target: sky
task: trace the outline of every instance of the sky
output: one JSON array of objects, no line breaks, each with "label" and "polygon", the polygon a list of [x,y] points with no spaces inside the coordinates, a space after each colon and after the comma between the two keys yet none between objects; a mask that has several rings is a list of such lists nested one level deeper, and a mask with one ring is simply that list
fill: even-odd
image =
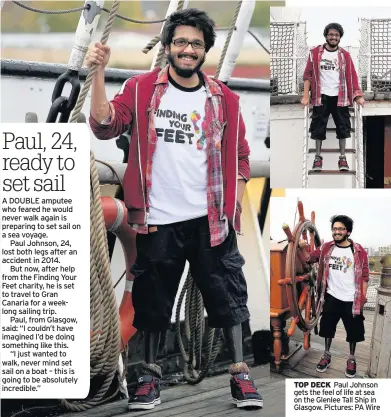
[{"label": "sky", "polygon": [[[316,216],[315,223],[321,239],[327,241],[332,240],[330,218],[336,214],[344,214],[352,218],[354,222],[351,238],[367,248],[391,245],[391,190],[351,189],[319,190],[312,189],[298,190],[286,190],[286,197],[272,197],[270,211],[270,235],[273,240],[281,241],[287,237],[282,230],[282,224],[287,223],[293,231],[298,196],[303,203],[305,218],[310,219],[311,211],[315,211]],[[299,219],[296,215],[296,224]]]},{"label": "sky", "polygon": [[281,11],[275,11],[270,13],[278,20],[285,19],[285,21],[297,20],[306,22],[307,32],[307,43],[311,47],[324,43],[323,31],[325,26],[331,22],[335,22],[342,25],[345,33],[340,44],[342,46],[359,46],[360,34],[360,27],[359,18],[391,18],[391,7],[356,7],[352,8],[340,7],[311,7],[293,8],[291,7],[284,11],[283,17],[281,17]]}]

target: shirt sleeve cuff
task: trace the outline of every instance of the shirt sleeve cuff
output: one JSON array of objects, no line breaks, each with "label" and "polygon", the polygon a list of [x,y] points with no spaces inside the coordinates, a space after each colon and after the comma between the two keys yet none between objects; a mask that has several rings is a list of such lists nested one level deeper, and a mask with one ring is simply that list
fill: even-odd
[{"label": "shirt sleeve cuff", "polygon": [[110,115],[106,118],[99,124],[106,126],[107,126],[112,124],[115,118],[115,111],[114,107],[112,103],[109,103],[110,109]]}]

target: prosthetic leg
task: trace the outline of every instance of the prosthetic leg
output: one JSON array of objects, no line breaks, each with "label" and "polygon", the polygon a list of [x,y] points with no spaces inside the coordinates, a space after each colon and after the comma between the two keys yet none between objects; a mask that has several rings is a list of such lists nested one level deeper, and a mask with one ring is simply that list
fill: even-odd
[{"label": "prosthetic leg", "polygon": [[352,378],[356,376],[356,369],[357,367],[355,357],[356,342],[349,342],[349,346],[350,354],[347,361],[347,364],[345,372],[345,376]]},{"label": "prosthetic leg", "polygon": [[325,338],[325,351],[329,353],[332,341],[332,338]]},{"label": "prosthetic leg", "polygon": [[316,140],[316,152],[314,161],[313,166],[313,170],[315,171],[319,171],[322,169],[323,163],[323,159],[321,155],[322,142],[324,141],[317,139]]},{"label": "prosthetic leg", "polygon": [[230,383],[233,402],[239,407],[254,407],[263,408],[263,401],[262,397],[255,387],[254,383],[249,374],[249,369],[247,365],[243,360],[242,324],[238,324],[232,327],[223,329],[227,345],[231,355],[232,362],[233,362],[229,368],[229,372],[232,376]]},{"label": "prosthetic leg", "polygon": [[345,156],[346,143],[346,139],[345,138],[343,139],[339,139],[339,144],[340,152],[341,156]]},{"label": "prosthetic leg", "polygon": [[229,370],[230,374],[234,375],[241,372],[249,373],[248,367],[243,361],[243,353],[242,330],[242,324],[238,324],[232,327],[223,329],[224,334],[229,352],[230,352],[232,363]]},{"label": "prosthetic leg", "polygon": [[[234,375],[235,374],[244,372],[249,374],[249,368],[243,361],[242,325],[239,324],[232,327],[224,329],[224,335],[226,339],[228,349],[230,353],[232,361],[233,362],[230,368],[230,373]],[[143,370],[148,374],[161,378],[161,371],[160,366],[156,365],[156,361],[160,338],[160,332],[144,332],[145,345],[144,350],[144,358],[145,362],[143,365]]]},{"label": "prosthetic leg", "polygon": [[322,142],[324,141],[320,140],[317,139],[316,142],[316,156],[320,157],[321,155]]},{"label": "prosthetic leg", "polygon": [[137,384],[137,388],[134,394],[130,396],[128,403],[128,410],[148,410],[153,408],[161,403],[160,394],[160,380],[162,376],[161,369],[156,363],[155,364],[160,340],[160,332],[144,332],[145,341],[144,354],[145,363],[142,364],[143,372],[142,376],[139,377]]},{"label": "prosthetic leg", "polygon": [[145,362],[142,366],[145,373],[149,375],[152,375],[160,379],[161,379],[162,375],[160,366],[156,365],[156,361],[161,333],[159,332],[153,332],[145,331],[144,334],[145,343],[144,348],[144,358]]},{"label": "prosthetic leg", "polygon": [[332,341],[332,338],[325,338],[325,350],[319,363],[317,364],[316,371],[321,373],[326,372],[331,363],[331,358],[330,349]]},{"label": "prosthetic leg", "polygon": [[349,167],[347,162],[345,153],[346,145],[346,139],[344,138],[339,140],[340,155],[339,157],[338,166],[340,171],[345,171],[349,170]]}]

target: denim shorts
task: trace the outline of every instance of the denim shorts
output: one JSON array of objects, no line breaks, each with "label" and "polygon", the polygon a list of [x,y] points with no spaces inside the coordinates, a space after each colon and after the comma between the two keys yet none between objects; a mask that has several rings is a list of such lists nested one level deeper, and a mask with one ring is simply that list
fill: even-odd
[{"label": "denim shorts", "polygon": [[349,110],[348,106],[340,107],[342,106],[337,106],[338,98],[337,96],[330,96],[322,95],[321,97],[322,105],[313,107],[312,119],[310,127],[311,138],[318,140],[326,140],[326,130],[330,114],[332,115],[336,128],[336,135],[338,139],[343,139],[351,137],[351,126]]},{"label": "denim shorts", "polygon": [[247,287],[242,268],[244,260],[238,250],[235,231],[230,227],[229,235],[222,244],[211,248],[208,218],[206,217],[165,225],[150,226],[154,231],[144,234],[138,234],[136,239],[137,251],[136,261],[130,270],[135,277],[132,294],[133,304],[135,310],[134,327],[140,330],[157,331],[164,331],[170,323],[172,311],[179,285],[185,266],[186,260],[189,261],[191,273],[201,293],[208,316],[208,326],[216,328],[227,328],[246,321],[250,316],[247,306]]}]

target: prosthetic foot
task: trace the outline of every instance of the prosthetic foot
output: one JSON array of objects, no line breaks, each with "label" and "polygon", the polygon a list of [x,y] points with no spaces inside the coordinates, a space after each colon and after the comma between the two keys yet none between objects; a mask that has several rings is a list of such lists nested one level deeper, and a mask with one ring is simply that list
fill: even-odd
[{"label": "prosthetic foot", "polygon": [[250,377],[248,365],[243,361],[242,334],[242,327],[241,324],[223,330],[233,362],[229,369],[231,376],[230,382],[232,398],[238,408],[263,408],[263,400],[261,395],[256,388],[253,379]]}]

